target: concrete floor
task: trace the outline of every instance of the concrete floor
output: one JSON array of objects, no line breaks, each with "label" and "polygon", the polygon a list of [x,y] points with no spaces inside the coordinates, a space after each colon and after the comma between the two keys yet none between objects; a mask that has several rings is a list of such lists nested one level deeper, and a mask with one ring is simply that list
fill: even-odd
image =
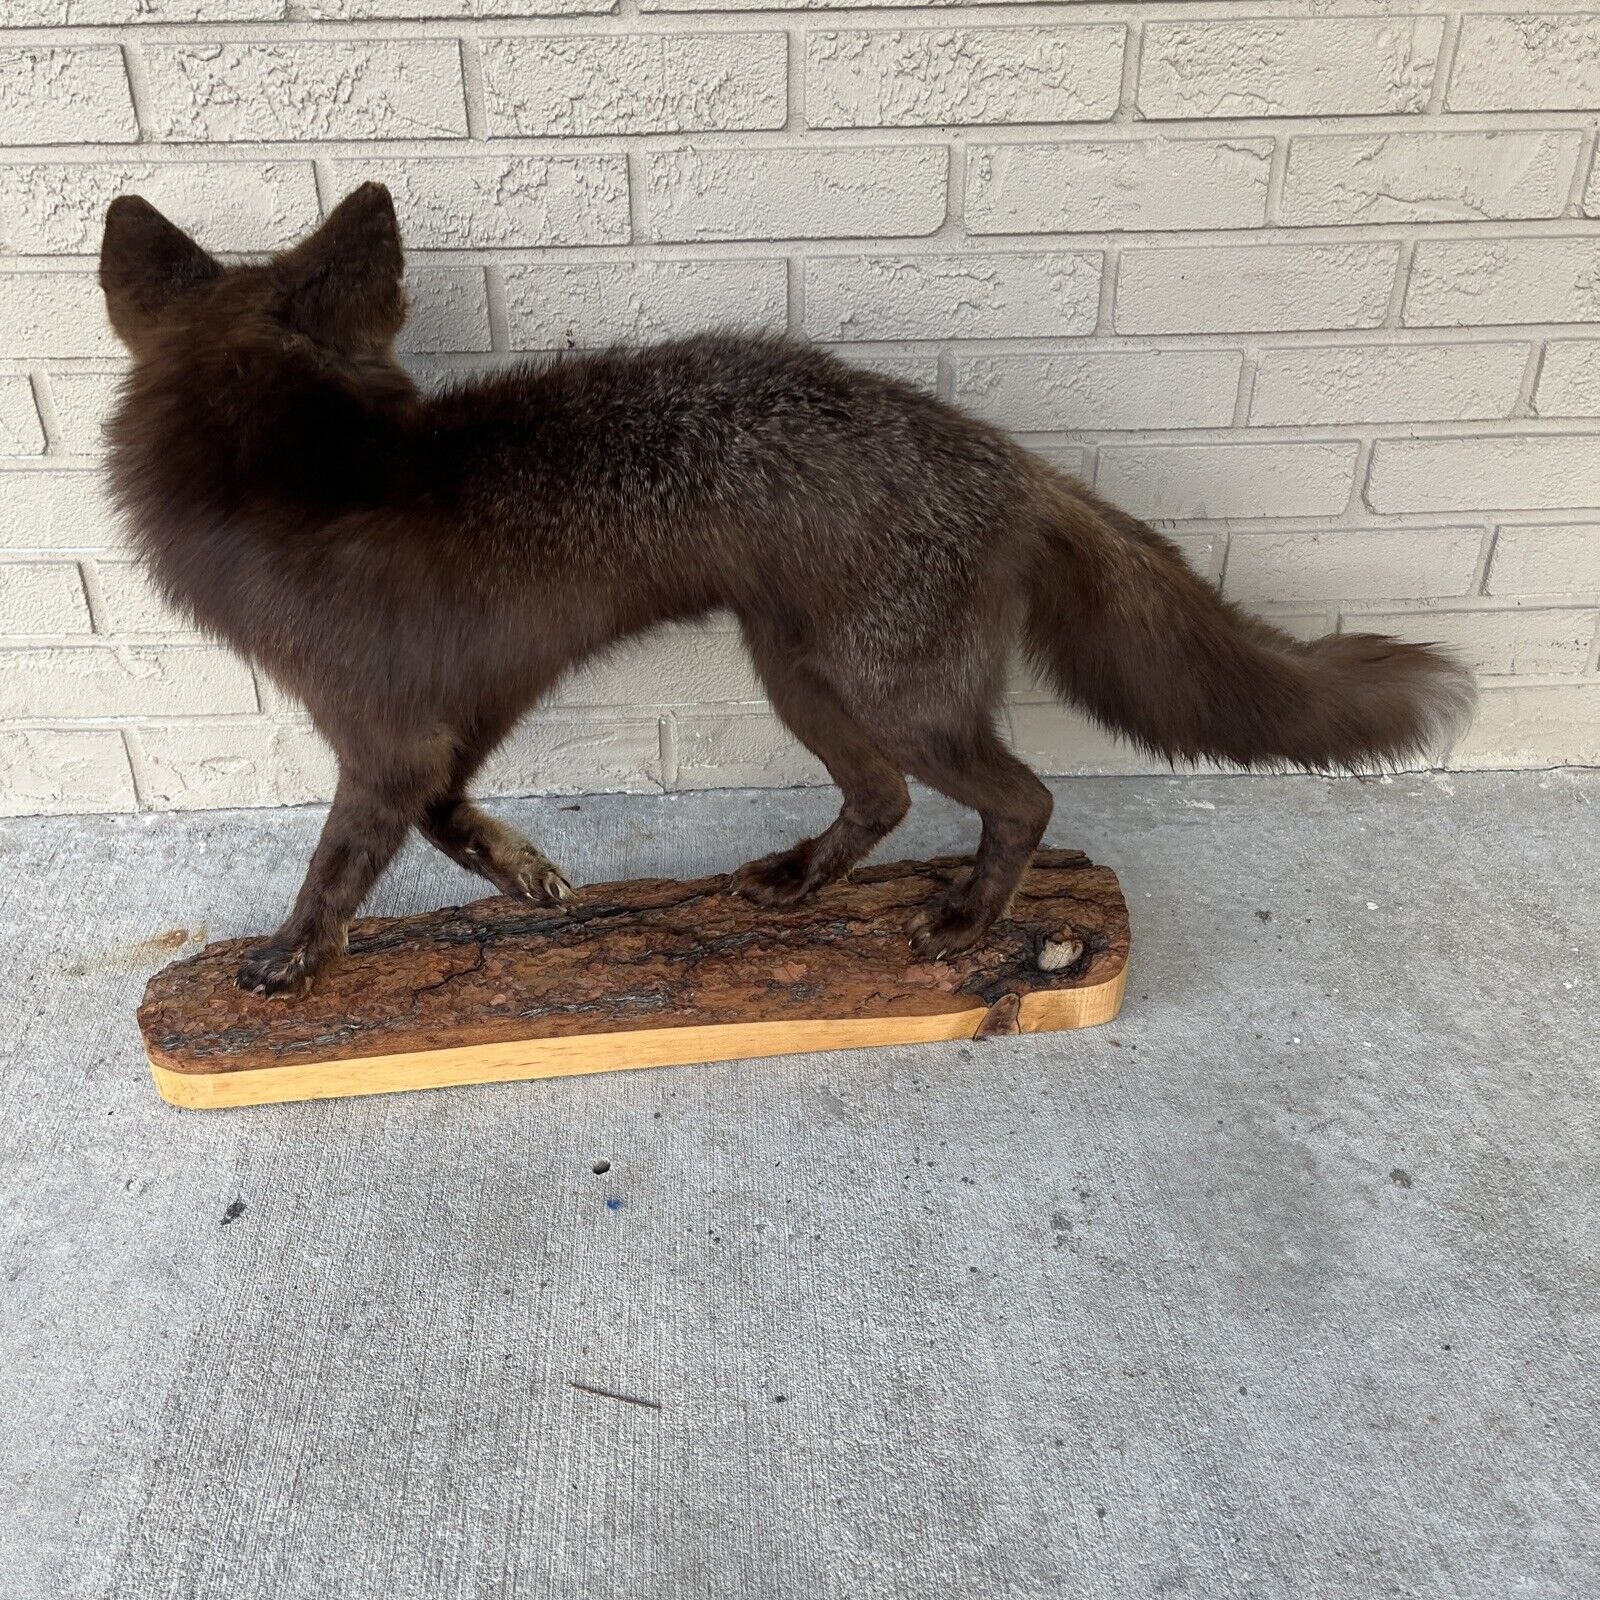
[{"label": "concrete floor", "polygon": [[[12,822],[0,826],[5,965],[0,981],[0,1594],[32,1600],[792,1597],[796,1600],[1082,1597],[1580,1597],[1600,1595],[1596,1468],[1596,1025],[1600,772],[1342,781],[1213,778],[1063,781],[1053,834],[1119,869],[1135,916],[1134,974],[1123,1019],[1095,1033],[854,1053],[226,1113],[178,1113],[155,1098],[133,1030],[134,1005],[168,929],[215,937],[271,928],[291,895],[320,817],[316,811]],[[832,798],[817,791],[507,803],[576,879],[719,870],[823,821]],[[373,909],[396,913],[474,896],[470,879],[416,847],[384,882]],[[892,846],[903,855],[971,846],[970,819],[926,798]],[[659,1411],[582,1392],[573,1379],[660,1401]]]}]

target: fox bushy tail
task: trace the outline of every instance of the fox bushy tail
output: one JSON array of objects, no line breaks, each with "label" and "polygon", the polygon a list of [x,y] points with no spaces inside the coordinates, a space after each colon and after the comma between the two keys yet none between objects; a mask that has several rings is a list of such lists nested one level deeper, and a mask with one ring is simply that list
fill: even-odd
[{"label": "fox bushy tail", "polygon": [[1043,468],[1038,491],[1042,537],[1025,626],[1027,654],[1058,693],[1146,749],[1174,760],[1212,760],[1250,766],[1350,769],[1399,762],[1436,751],[1470,718],[1476,693],[1470,673],[1443,650],[1372,634],[1338,634],[1305,643],[1240,610],[1194,573],[1171,542],[1070,479]]}]

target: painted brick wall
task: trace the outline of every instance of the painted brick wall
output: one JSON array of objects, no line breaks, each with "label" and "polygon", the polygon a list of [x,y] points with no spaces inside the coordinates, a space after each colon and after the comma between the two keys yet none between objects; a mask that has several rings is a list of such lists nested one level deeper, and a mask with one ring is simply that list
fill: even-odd
[{"label": "painted brick wall", "polygon": [[[1573,6],[1311,0],[905,6],[828,0],[3,0],[0,19],[0,803],[19,812],[283,803],[326,795],[331,761],[295,708],[226,651],[183,630],[146,588],[101,500],[95,468],[119,359],[92,277],[101,213],[113,194],[139,190],[223,253],[286,244],[364,176],[390,183],[408,236],[416,311],[407,354],[423,378],[542,351],[729,323],[787,329],[926,386],[1000,423],[1169,531],[1225,592],[1303,632],[1370,626],[1451,642],[1484,675],[1484,712],[1449,758],[1460,767],[1600,761],[1600,178],[1595,161],[1600,15]],[[573,677],[496,760],[487,787],[503,792],[802,783],[820,771],[774,724],[726,625],[677,632]],[[1019,679],[1007,714],[1019,748],[1050,771],[1138,769],[1140,762]]]}]

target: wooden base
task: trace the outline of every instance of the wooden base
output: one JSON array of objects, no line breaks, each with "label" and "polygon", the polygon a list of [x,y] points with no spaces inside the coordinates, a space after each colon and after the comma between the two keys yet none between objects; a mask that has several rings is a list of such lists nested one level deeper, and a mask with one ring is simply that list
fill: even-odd
[{"label": "wooden base", "polygon": [[903,933],[908,913],[966,872],[959,858],[867,868],[790,911],[765,911],[727,893],[725,879],[637,881],[585,887],[575,905],[546,911],[501,898],[413,917],[363,920],[351,928],[349,956],[299,1000],[265,1000],[239,990],[234,978],[249,941],[222,941],[152,977],[137,1016],[161,1096],[184,1107],[224,1107],[868,1046],[1080,1028],[1112,1020],[1122,1003],[1129,943],[1127,912],[1114,874],[1075,851],[1041,850],[1012,909],[981,948],[940,963],[913,961]]}]

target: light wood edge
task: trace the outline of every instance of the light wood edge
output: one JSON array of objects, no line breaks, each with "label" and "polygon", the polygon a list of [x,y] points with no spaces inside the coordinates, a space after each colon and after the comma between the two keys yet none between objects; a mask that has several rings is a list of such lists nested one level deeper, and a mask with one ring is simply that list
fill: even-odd
[{"label": "light wood edge", "polygon": [[[517,1041],[235,1071],[187,1072],[163,1065],[154,1049],[147,1051],[157,1090],[168,1103],[188,1109],[212,1109],[326,1098],[359,1096],[480,1083],[515,1081],[830,1050],[972,1038],[987,1009],[981,1003],[966,1011],[907,1017],[770,1021],[667,1028]],[[1023,997],[1018,1023],[1022,1033],[1074,1030],[1109,1023],[1121,1010],[1127,967],[1099,985],[1031,993]]]}]

